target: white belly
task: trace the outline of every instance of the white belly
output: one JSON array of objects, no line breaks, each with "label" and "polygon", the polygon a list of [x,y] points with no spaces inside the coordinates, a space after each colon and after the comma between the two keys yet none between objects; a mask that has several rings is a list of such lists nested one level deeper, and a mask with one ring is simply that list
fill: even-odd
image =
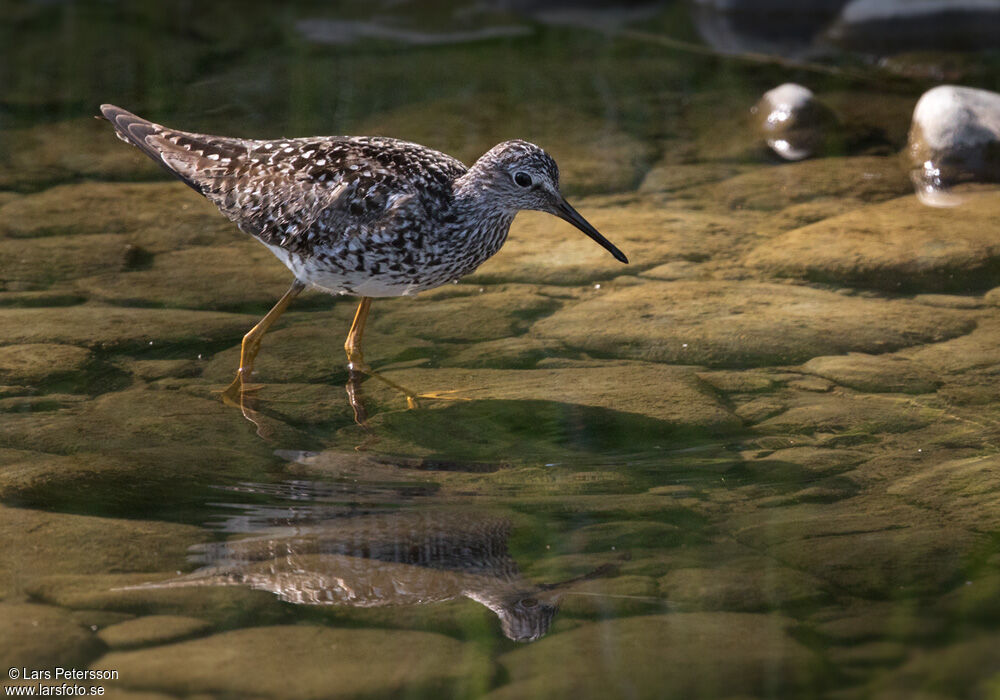
[{"label": "white belly", "polygon": [[290,269],[298,280],[318,289],[331,294],[373,297],[384,297],[413,295],[430,287],[394,280],[384,276],[373,276],[367,273],[335,270],[308,264],[303,258],[280,247],[264,243],[269,250]]}]

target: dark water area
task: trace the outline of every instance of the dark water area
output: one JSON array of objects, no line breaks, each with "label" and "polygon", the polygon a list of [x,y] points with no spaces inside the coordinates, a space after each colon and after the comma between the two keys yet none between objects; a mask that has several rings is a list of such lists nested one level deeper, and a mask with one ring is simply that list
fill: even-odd
[{"label": "dark water area", "polygon": [[[685,3],[204,3],[53,2],[0,2],[0,659],[8,687],[58,688],[62,679],[14,675],[59,668],[116,670],[118,678],[69,681],[113,698],[876,698],[1000,698],[1000,204],[990,158],[939,161],[930,130],[910,130],[917,100],[941,83],[1000,91],[1000,52],[987,40],[998,15],[987,5],[890,23],[832,1],[808,16],[763,3],[733,13]],[[519,213],[503,250],[468,277],[415,297],[375,299],[365,338],[365,360],[385,378],[414,392],[418,406],[379,378],[349,373],[342,350],[357,300],[305,291],[265,337],[249,391],[236,406],[219,398],[239,364],[241,338],[289,287],[292,274],[265,249],[92,116],[107,102],[173,128],[251,138],[346,134],[395,136],[439,149],[469,164],[499,141],[521,137],[543,146],[559,164],[562,193],[632,261],[625,267],[569,225],[541,212]],[[809,132],[769,132],[766,92],[790,81],[808,87],[823,106]]]}]

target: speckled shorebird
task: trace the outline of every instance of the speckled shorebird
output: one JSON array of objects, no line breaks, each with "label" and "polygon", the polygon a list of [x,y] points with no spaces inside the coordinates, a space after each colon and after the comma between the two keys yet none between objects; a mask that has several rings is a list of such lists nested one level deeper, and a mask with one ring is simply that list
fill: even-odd
[{"label": "speckled shorebird", "polygon": [[505,141],[490,149],[470,169],[451,156],[417,144],[391,138],[338,136],[268,140],[254,140],[198,134],[165,128],[108,103],[100,109],[119,135],[215,204],[223,214],[270,249],[296,275],[293,284],[278,302],[243,339],[239,371],[225,394],[234,397],[248,380],[263,335],[301,291],[308,285],[329,293],[362,297],[345,343],[349,368],[371,373],[362,356],[361,341],[372,297],[410,295],[448,283],[470,273],[502,247],[517,211],[528,209],[548,212],[570,222],[625,264],[628,258],[567,203],[559,191],[559,172],[555,162],[542,148],[522,140]]}]

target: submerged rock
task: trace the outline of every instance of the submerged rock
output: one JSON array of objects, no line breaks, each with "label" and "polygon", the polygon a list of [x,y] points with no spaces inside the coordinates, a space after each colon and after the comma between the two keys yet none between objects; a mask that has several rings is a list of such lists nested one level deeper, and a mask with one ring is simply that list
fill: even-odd
[{"label": "submerged rock", "polygon": [[[613,291],[563,309],[533,325],[532,334],[543,339],[551,339],[600,356],[718,367],[772,366],[801,362],[816,356],[852,351],[883,352],[967,332],[975,324],[967,312],[956,310],[949,313],[906,301],[853,297],[824,290],[788,285],[722,281],[650,282]],[[612,332],[594,332],[594,328],[616,330]]]},{"label": "submerged rock", "polygon": [[831,109],[818,100],[810,89],[794,83],[786,83],[767,92],[752,109],[756,129],[773,151],[786,160],[801,160],[821,151],[836,125],[836,118]]},{"label": "submerged rock", "polygon": [[539,697],[578,698],[666,698],[725,697],[736,689],[750,696],[773,694],[792,696],[816,682],[820,672],[816,657],[789,634],[790,620],[781,616],[717,612],[641,616],[591,623],[544,639],[528,648],[518,649],[500,657],[500,661],[509,672],[510,682],[489,695],[489,699]]},{"label": "submerged rock", "polygon": [[35,604],[1,603],[0,608],[0,654],[8,666],[17,668],[44,669],[56,666],[77,667],[84,665],[101,653],[104,647],[94,634],[77,623],[68,612],[55,607]]},{"label": "submerged rock", "polygon": [[394,697],[468,697],[483,693],[496,670],[479,647],[439,634],[408,630],[336,629],[310,625],[251,628],[227,632],[200,639],[146,650],[110,653],[100,660],[101,667],[119,669],[123,687],[164,690],[178,696],[205,693],[235,697],[280,698],[284,700],[312,700],[319,698]]},{"label": "submerged rock", "polygon": [[895,292],[931,291],[970,292],[995,286],[1000,280],[1000,243],[995,232],[996,221],[1000,219],[1000,197],[982,194],[969,197],[961,208],[945,210],[922,207],[915,197],[903,197],[865,207],[786,232],[757,247],[745,259],[747,265],[781,276],[794,276],[813,281],[843,284]]},{"label": "submerged rock", "polygon": [[805,605],[824,599],[828,594],[822,582],[806,574],[765,559],[737,560],[720,567],[708,568],[677,568],[659,579],[660,591],[667,599],[688,609],[703,610],[725,610],[743,612],[766,611]]},{"label": "submerged rock", "polygon": [[80,372],[92,359],[91,352],[83,348],[69,345],[51,344],[27,344],[0,347],[0,384],[24,384],[33,385]]},{"label": "submerged rock", "polygon": [[211,628],[208,622],[195,618],[170,615],[147,615],[108,626],[98,632],[98,637],[111,648],[116,649],[164,644],[200,634]]},{"label": "submerged rock", "polygon": [[83,305],[74,307],[0,309],[0,344],[25,344],[50,343],[76,345],[101,349],[182,344],[192,343],[201,345],[227,339],[238,340],[256,321],[256,317],[215,312],[156,309],[140,309]]},{"label": "submerged rock", "polygon": [[922,202],[934,206],[948,206],[962,201],[947,196],[946,189],[961,182],[1000,182],[1000,94],[984,90],[947,85],[932,88],[922,96],[914,110],[907,152],[913,183]]},{"label": "submerged rock", "polygon": [[90,117],[51,124],[45,123],[21,129],[6,130],[0,150],[0,189],[35,190],[41,185],[84,178],[121,179],[152,179],[165,177],[163,172],[152,163],[123,148],[110,135],[106,125]]},{"label": "submerged rock", "polygon": [[[461,410],[461,404],[479,401],[510,402],[523,405],[521,412],[529,416],[545,402],[604,409],[611,413],[618,413],[623,421],[644,416],[664,423],[663,428],[673,427],[689,431],[730,431],[739,427],[739,422],[689,368],[645,363],[603,363],[594,367],[519,370],[459,369],[415,369],[385,372],[386,376],[406,386],[419,387],[424,390],[443,388],[453,391],[456,399],[463,399],[454,410]],[[391,398],[394,392],[369,381],[374,397]],[[594,424],[595,437],[602,431]],[[601,414],[606,422],[611,415]]]},{"label": "submerged rock", "polygon": [[20,591],[33,580],[47,575],[75,573],[91,575],[107,571],[155,571],[166,562],[182,561],[186,547],[197,540],[198,528],[150,521],[128,520],[44,512],[25,508],[0,507],[0,536],[6,544],[0,555],[0,590]]},{"label": "submerged rock", "polygon": [[993,531],[1000,526],[1000,460],[994,455],[940,462],[899,478],[888,489],[888,493],[903,496],[907,501],[926,506],[947,515],[949,521],[978,531]]},{"label": "submerged rock", "polygon": [[890,53],[908,50],[942,49],[958,51],[971,51],[996,48],[1000,29],[1000,5],[990,0],[853,0],[845,6],[837,19],[826,32],[826,38],[836,44],[846,48],[877,53]]},{"label": "submerged rock", "polygon": [[[881,201],[906,194],[912,190],[896,159],[874,156],[855,156],[851,157],[832,157],[758,168],[715,183],[693,186],[674,195],[688,205],[705,203],[709,207],[741,210],[741,222],[745,227],[749,222],[747,209],[774,213],[786,220],[772,225],[776,228],[781,224],[804,217],[811,221],[836,215],[864,203]],[[812,205],[809,211],[801,211],[806,205]],[[791,209],[799,204],[799,211]]]},{"label": "submerged rock", "polygon": [[822,579],[838,589],[866,598],[885,598],[892,595],[937,593],[947,589],[963,576],[962,568],[968,554],[983,542],[983,537],[944,521],[935,512],[863,496],[827,504],[803,504],[759,511],[734,522],[736,540],[764,551],[777,560]]},{"label": "submerged rock", "polygon": [[587,285],[678,259],[699,260],[720,256],[732,251],[734,236],[751,235],[754,213],[742,212],[738,217],[730,211],[698,211],[687,202],[665,203],[655,195],[582,198],[574,204],[591,223],[625,252],[634,263],[625,267],[578,230],[548,214],[530,211],[521,212],[517,217],[501,253],[490,259],[464,281],[483,284],[506,282],[561,285]]},{"label": "submerged rock", "polygon": [[725,54],[758,53],[797,57],[808,54],[812,49],[813,39],[834,17],[847,0],[695,0],[693,16],[699,35],[714,49]]},{"label": "submerged rock", "polygon": [[809,372],[860,391],[876,393],[904,393],[915,394],[930,393],[935,392],[942,382],[933,372],[917,363],[902,357],[883,355],[871,355],[859,353],[850,353],[843,356],[830,356],[814,358],[802,366],[803,371]]},{"label": "submerged rock", "polygon": [[654,155],[651,146],[614,125],[603,117],[559,101],[512,101],[505,95],[477,93],[473,102],[468,98],[421,102],[377,115],[354,127],[356,133],[387,134],[426,145],[449,154],[470,165],[495,144],[507,139],[518,138],[534,142],[548,151],[559,165],[561,188],[567,195],[631,190],[636,186]]}]

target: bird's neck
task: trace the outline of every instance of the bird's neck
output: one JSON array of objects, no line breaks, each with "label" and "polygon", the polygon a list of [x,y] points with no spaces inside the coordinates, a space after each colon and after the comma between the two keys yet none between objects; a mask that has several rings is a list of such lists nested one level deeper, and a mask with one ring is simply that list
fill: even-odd
[{"label": "bird's neck", "polygon": [[454,224],[454,236],[463,238],[470,247],[475,247],[485,253],[484,260],[498,251],[505,241],[510,225],[518,211],[509,207],[489,186],[489,182],[478,176],[474,166],[463,176],[455,181],[450,217]]}]

